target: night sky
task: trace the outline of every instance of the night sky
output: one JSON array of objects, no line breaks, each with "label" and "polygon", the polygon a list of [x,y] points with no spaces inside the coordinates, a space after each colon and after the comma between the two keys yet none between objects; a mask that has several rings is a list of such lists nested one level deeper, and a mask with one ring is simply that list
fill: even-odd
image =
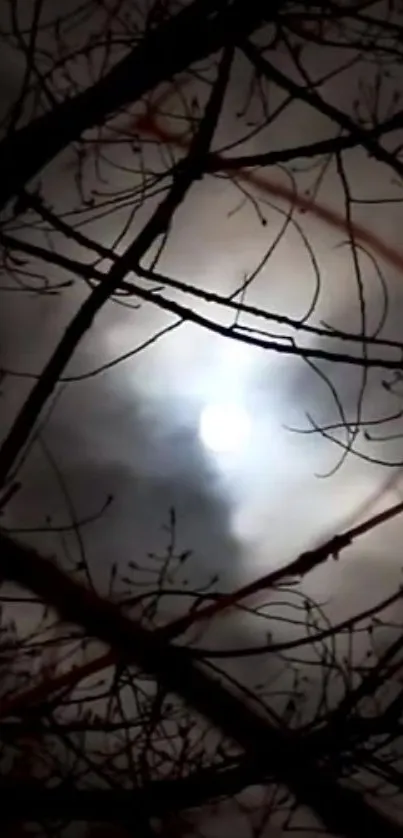
[{"label": "night sky", "polygon": [[[393,472],[351,454],[333,475],[343,449],[317,434],[297,434],[291,428],[310,429],[309,416],[323,427],[340,421],[339,410],[324,376],[329,374],[349,422],[357,420],[357,401],[363,381],[360,368],[319,362],[320,375],[304,360],[265,351],[220,337],[187,322],[131,358],[91,376],[91,372],[138,346],[176,319],[148,304],[124,306],[121,299],[108,302],[70,363],[63,383],[41,417],[45,424],[21,471],[22,487],[7,511],[4,523],[13,528],[34,528],[69,521],[68,494],[78,519],[95,516],[111,495],[113,500],[101,517],[81,529],[92,576],[104,591],[113,562],[123,573],[128,561],[148,561],[147,554],[165,547],[170,509],[175,507],[179,548],[192,550],[183,573],[190,585],[203,584],[218,573],[221,587],[232,587],[276,567],[336,531]],[[246,302],[300,319],[308,311],[317,289],[315,266],[320,276],[320,292],[310,323],[326,322],[339,329],[360,329],[360,312],[352,253],[344,231],[299,208],[280,237],[289,205],[278,197],[256,190],[259,212],[229,177],[206,177],[195,185],[177,214],[157,267],[160,272],[222,295],[232,295],[273,244],[270,259],[248,291]],[[23,290],[5,275],[0,292],[0,364],[9,374],[2,387],[0,432],[4,435],[33,380],[21,374],[37,374],[87,291],[81,280],[51,296]],[[400,575],[401,524],[397,521],[356,544],[342,561],[321,569],[306,581],[306,591],[328,601],[329,613],[341,617],[391,591]],[[345,167],[354,196],[372,203],[354,203],[354,220],[392,247],[401,248],[401,205],[385,200],[400,197],[401,187],[388,169],[358,150],[345,154]],[[106,246],[112,246],[130,215],[129,205],[96,220],[76,188],[73,149],[66,150],[37,179],[47,203],[73,225]],[[376,330],[383,310],[386,284],[389,304],[382,336],[400,340],[403,309],[402,271],[369,248],[359,254],[364,280],[369,332]],[[331,122],[306,105],[291,104],[260,134],[228,153],[244,154],[322,139],[331,135]],[[238,56],[214,145],[217,150],[234,143],[263,112],[256,99],[245,116],[238,117],[248,96],[250,73],[246,59]],[[266,171],[267,177],[305,194],[314,190],[316,202],[343,214],[344,198],[335,164],[325,169],[321,183],[305,161]],[[88,196],[93,188],[100,190],[96,200],[139,183],[128,148],[106,148],[99,179],[89,149],[83,180]],[[226,451],[210,451],[201,438],[200,423],[204,408],[217,405],[242,410],[248,426],[241,443]],[[358,96],[365,111],[364,88],[375,78],[376,68],[363,60],[326,80],[320,90],[330,103],[352,114]],[[370,420],[399,412],[401,401],[381,384],[392,376],[379,370],[369,372],[361,415]],[[85,258],[85,252],[56,233],[48,234],[23,217],[9,226],[16,234],[43,245],[50,242],[63,254]],[[3,111],[16,94],[23,67],[17,49],[0,52],[0,90]],[[313,43],[304,62],[312,78],[321,78],[354,56],[336,50],[325,52]],[[403,442],[367,442],[360,433],[356,447],[369,458],[403,462]],[[28,540],[67,559],[78,549],[73,535],[28,533]],[[179,292],[169,291],[170,297],[228,325],[229,314],[210,303],[191,300]],[[149,198],[125,232],[124,244],[139,230],[155,206],[159,196]],[[401,79],[393,68],[383,76],[381,99],[386,110]],[[166,166],[170,156],[142,138],[148,168]],[[72,277],[31,259],[25,267],[44,273],[54,285]],[[255,629],[245,619],[232,624],[226,642],[236,643]],[[297,75],[284,45],[271,58],[281,71]],[[98,23],[97,13],[68,34],[73,44]],[[267,102],[273,111],[286,96],[273,86]],[[374,431],[379,437],[402,430],[398,422]],[[192,93],[205,103],[206,86],[194,81]],[[75,67],[78,84],[86,83],[86,64]],[[382,498],[383,505],[399,498],[397,487]],[[181,97],[173,93],[173,107],[180,113]],[[55,46],[45,33],[44,46],[51,51]],[[309,338],[307,345],[323,346],[319,338]],[[57,14],[54,1],[43,14]],[[143,261],[150,266],[157,249]],[[115,124],[129,124],[121,114]],[[177,126],[173,116],[165,124]],[[301,229],[313,251],[309,253]]]},{"label": "night sky", "polygon": [[[307,428],[306,412],[322,424],[338,421],[337,407],[326,383],[304,362],[226,341],[187,323],[137,356],[95,376],[62,387],[43,437],[64,476],[79,518],[94,514],[110,493],[115,500],[103,518],[83,531],[92,569],[101,576],[112,560],[124,563],[133,553],[137,557],[160,543],[170,507],[176,508],[180,541],[195,551],[188,568],[194,577],[216,571],[232,582],[282,562],[332,530],[385,479],[381,470],[352,456],[332,478],[318,479],[336,466],[341,451],[326,440],[292,434],[284,426]],[[224,295],[233,293],[278,235],[284,220],[285,202],[261,193],[261,209],[268,221],[263,227],[255,210],[229,179],[207,178],[192,189],[187,202],[178,212],[158,269],[172,276]],[[3,292],[0,316],[2,363],[14,372],[38,372],[85,292],[78,280],[72,288],[47,297],[13,290]],[[298,210],[294,217],[310,242],[322,281],[315,323],[322,318],[338,328],[357,329],[359,314],[351,253],[341,232]],[[255,283],[249,289],[247,302],[300,318],[309,307],[317,284],[313,266],[297,228],[290,224]],[[146,304],[136,311],[111,301],[102,312],[68,368],[68,376],[82,375],[134,348],[174,319]],[[65,519],[66,509],[46,454],[36,445],[24,468],[23,488],[9,512],[13,526],[38,526],[49,513],[59,521]],[[252,417],[248,437],[238,449],[220,455],[205,449],[198,434],[202,408],[215,403],[238,405]],[[274,148],[328,136],[330,122],[307,107],[295,103],[258,138],[242,145],[242,153],[260,150],[268,140]],[[398,192],[388,171],[356,151],[346,157],[351,187],[360,198],[394,197]],[[215,144],[219,148],[235,141],[259,110],[256,102],[245,120],[235,119],[234,112],[245,101],[249,76],[246,60],[238,60]],[[41,187],[52,207],[66,213],[81,206],[74,185],[74,171],[67,151],[42,174]],[[399,204],[356,204],[353,218],[390,243],[399,245]],[[331,79],[324,88],[331,104],[351,110],[360,83],[370,83],[371,67],[359,65]],[[340,364],[330,372],[347,415],[353,420],[362,373]],[[383,335],[399,336],[401,287],[396,269],[379,260],[390,293],[390,313]],[[380,374],[372,371],[365,399],[365,415],[370,418],[396,411],[396,402],[379,387]],[[371,260],[363,253],[368,320],[374,329],[382,304],[382,290]],[[81,228],[102,243],[111,243],[127,215],[124,210]],[[31,382],[9,377],[2,401],[2,423],[5,428]],[[3,104],[17,88],[21,58],[12,52],[2,54]],[[343,199],[334,166],[322,179],[318,201],[342,212]],[[325,76],[342,58],[316,48],[309,51],[306,65],[313,76]],[[92,184],[109,193],[125,182],[125,173],[115,168],[117,149],[104,165],[105,184]],[[294,175],[302,193],[313,181],[311,173],[277,170],[277,181],[286,185]],[[382,581],[394,563],[393,546],[390,558],[382,554]],[[290,60],[280,48],[276,60],[280,69],[290,69]],[[154,203],[151,199],[139,214],[133,229],[146,218]],[[397,83],[393,76],[385,82],[385,102]],[[74,247],[52,237],[62,251],[74,253]],[[45,268],[52,282],[68,278]],[[197,303],[197,310],[215,313],[213,305]],[[94,175],[89,153],[87,190]],[[273,89],[271,108],[283,95]],[[42,234],[31,229],[23,233],[38,240]],[[379,446],[373,445],[369,454],[379,458]],[[399,456],[399,444],[395,444],[391,456]],[[147,148],[149,160],[159,155]]]}]

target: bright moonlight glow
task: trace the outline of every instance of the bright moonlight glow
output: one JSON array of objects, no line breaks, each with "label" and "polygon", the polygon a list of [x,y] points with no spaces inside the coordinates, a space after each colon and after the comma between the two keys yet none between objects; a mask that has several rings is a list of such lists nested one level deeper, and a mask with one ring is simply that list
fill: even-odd
[{"label": "bright moonlight glow", "polygon": [[250,419],[248,414],[241,406],[232,404],[212,404],[205,407],[201,415],[199,431],[200,437],[205,447],[216,453],[235,452],[241,448],[245,443],[248,437],[250,429]]}]

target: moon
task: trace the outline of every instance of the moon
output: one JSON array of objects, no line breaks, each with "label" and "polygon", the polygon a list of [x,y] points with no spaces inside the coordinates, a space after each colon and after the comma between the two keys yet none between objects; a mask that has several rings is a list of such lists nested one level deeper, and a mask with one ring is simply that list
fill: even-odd
[{"label": "moon", "polygon": [[234,404],[218,403],[207,405],[201,413],[199,427],[199,436],[201,441],[206,448],[215,453],[235,453],[244,447],[249,436],[251,423],[249,414],[242,406]]}]

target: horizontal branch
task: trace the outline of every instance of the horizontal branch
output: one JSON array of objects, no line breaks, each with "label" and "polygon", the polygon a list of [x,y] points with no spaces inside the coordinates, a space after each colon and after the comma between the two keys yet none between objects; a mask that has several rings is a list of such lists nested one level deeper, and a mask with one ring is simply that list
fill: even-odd
[{"label": "horizontal branch", "polygon": [[[293,318],[287,315],[269,311],[243,302],[241,303],[215,292],[205,290],[157,271],[136,266],[136,274],[142,278],[173,288],[203,301],[215,304],[234,313],[241,313],[312,336],[336,341],[356,343],[362,347],[363,344],[396,350],[403,354],[403,342],[380,337],[373,337],[351,332],[311,325],[299,319]],[[86,280],[92,280],[98,283],[105,281],[105,274],[90,265],[41,246],[20,239],[0,231],[0,241],[8,250],[25,253],[46,263],[60,267],[64,270]],[[127,295],[134,296],[138,293],[130,280],[121,280],[118,288]],[[113,262],[118,262],[120,256],[102,246],[103,257]],[[88,238],[86,246],[91,250],[99,246],[96,242]]]},{"label": "horizontal branch", "polygon": [[381,137],[403,127],[403,110],[399,110],[396,114],[380,123],[374,128],[368,130],[360,129],[362,133],[357,135],[356,132],[345,135],[339,135],[322,140],[293,147],[277,149],[271,151],[245,155],[233,156],[210,154],[206,164],[206,171],[213,173],[222,171],[235,172],[240,169],[272,166],[301,159],[311,159],[317,156],[324,156],[355,148],[362,145],[363,136],[370,141]]},{"label": "horizontal branch", "polygon": [[264,644],[247,647],[231,648],[227,649],[192,647],[192,653],[194,657],[199,659],[203,658],[214,659],[220,658],[227,659],[258,656],[283,653],[307,646],[311,647],[323,642],[330,638],[335,638],[341,634],[349,632],[358,624],[372,617],[403,598],[403,589],[399,588],[399,590],[375,605],[325,629],[288,641],[281,641],[276,643],[268,642]]},{"label": "horizontal branch", "polygon": [[157,677],[159,682],[167,691],[176,693],[191,707],[206,718],[213,726],[242,747],[258,769],[273,773],[277,781],[287,786],[299,804],[310,807],[329,832],[349,838],[380,838],[400,838],[400,828],[368,804],[358,792],[340,785],[323,766],[319,768],[309,751],[302,742],[286,732],[273,726],[216,679],[208,675],[204,667],[194,663],[188,650],[175,648],[160,639],[155,632],[151,632],[126,616],[112,603],[103,599],[67,575],[49,560],[39,555],[37,551],[23,545],[0,533],[0,570],[3,578],[25,587],[55,609],[64,621],[81,625],[90,636],[95,636],[115,649],[122,660],[135,663],[145,671]]},{"label": "horizontal branch", "polygon": [[[394,349],[403,353],[403,343],[385,338],[368,336],[357,333],[311,325],[303,320],[274,312],[233,299],[215,292],[205,290],[179,280],[157,271],[137,266],[136,272],[140,277],[175,289],[206,302],[213,303],[232,312],[246,314],[278,325],[287,327],[296,331],[320,338],[360,344],[361,348],[363,344]],[[124,286],[125,290],[129,290],[131,286],[129,280]]]},{"label": "horizontal branch", "polygon": [[[156,292],[150,291],[131,282],[134,295],[141,299],[151,303],[162,309],[180,317],[183,321],[193,323],[213,333],[226,338],[230,338],[244,344],[282,355],[318,360],[370,369],[374,368],[388,370],[403,370],[403,357],[397,360],[379,356],[372,357],[356,355],[343,351],[332,351],[313,346],[303,346],[296,344],[294,340],[289,338],[277,339],[260,335],[249,334],[234,327],[224,325]],[[136,270],[135,265],[132,270]]]},{"label": "horizontal branch", "polygon": [[170,812],[178,811],[198,806],[221,797],[234,795],[250,785],[267,780],[265,774],[250,761],[246,760],[232,768],[221,769],[217,767],[202,769],[182,778],[175,779],[157,780],[140,787],[129,789],[85,789],[81,790],[62,785],[55,788],[47,789],[38,784],[17,785],[12,783],[0,782],[0,790],[2,801],[0,821],[58,819],[70,821],[105,822],[126,822],[135,820],[139,817],[157,817]]},{"label": "horizontal branch", "polygon": [[167,625],[157,630],[164,638],[172,638],[182,633],[194,623],[211,618],[215,615],[238,604],[256,593],[271,589],[288,578],[301,579],[332,557],[339,560],[340,553],[354,542],[358,538],[403,514],[403,502],[399,502],[374,515],[345,531],[332,537],[317,547],[302,553],[295,559],[285,565],[270,572],[228,594],[222,596],[218,602],[211,603],[182,617],[177,618]]},{"label": "horizontal branch", "polygon": [[[296,99],[302,101],[324,116],[328,118],[355,139],[355,143],[367,151],[369,155],[393,169],[399,176],[403,178],[403,164],[397,155],[389,152],[378,143],[376,137],[371,132],[364,129],[352,120],[347,114],[325,100],[314,90],[299,84],[273,65],[268,59],[264,57],[256,46],[246,38],[242,38],[240,45],[245,55],[256,69],[258,73],[284,90]],[[402,112],[400,111],[392,118],[392,125],[397,128],[402,128]]]}]

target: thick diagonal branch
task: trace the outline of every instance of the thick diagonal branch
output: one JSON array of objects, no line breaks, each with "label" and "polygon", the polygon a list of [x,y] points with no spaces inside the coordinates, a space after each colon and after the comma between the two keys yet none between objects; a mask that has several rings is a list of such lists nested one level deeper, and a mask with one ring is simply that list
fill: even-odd
[{"label": "thick diagonal branch", "polygon": [[64,149],[71,143],[78,140],[83,132],[103,123],[111,115],[126,105],[135,103],[161,83],[184,71],[194,63],[211,55],[230,42],[236,33],[248,34],[254,30],[266,16],[274,14],[278,3],[273,1],[269,12],[259,0],[251,0],[246,4],[241,0],[196,0],[152,32],[102,78],[91,87],[57,106],[0,142],[0,209],[8,201]]},{"label": "thick diagonal branch", "polygon": [[262,770],[273,773],[278,781],[288,787],[299,803],[310,807],[331,833],[349,838],[396,838],[401,837],[401,830],[375,809],[369,806],[360,794],[339,784],[324,765],[319,766],[314,758],[294,735],[275,728],[216,679],[209,676],[205,668],[194,663],[188,650],[170,646],[153,633],[127,617],[112,603],[99,597],[68,576],[51,562],[34,551],[0,533],[0,569],[3,577],[25,587],[57,610],[63,620],[81,625],[90,634],[112,646],[125,661],[134,663],[155,676],[165,689],[178,695],[190,706],[207,719],[226,736],[237,742]]},{"label": "thick diagonal branch", "polygon": [[230,74],[233,50],[228,46],[223,53],[217,80],[213,87],[205,112],[187,155],[173,170],[173,185],[143,229],[122,255],[112,266],[102,282],[92,292],[72,319],[42,373],[22,407],[0,449],[0,487],[4,484],[21,451],[26,443],[37,419],[81,340],[91,326],[96,315],[119,286],[126,275],[141,259],[159,237],[167,231],[175,213],[184,200],[192,184],[203,172],[203,162],[209,150],[219,117]]}]

